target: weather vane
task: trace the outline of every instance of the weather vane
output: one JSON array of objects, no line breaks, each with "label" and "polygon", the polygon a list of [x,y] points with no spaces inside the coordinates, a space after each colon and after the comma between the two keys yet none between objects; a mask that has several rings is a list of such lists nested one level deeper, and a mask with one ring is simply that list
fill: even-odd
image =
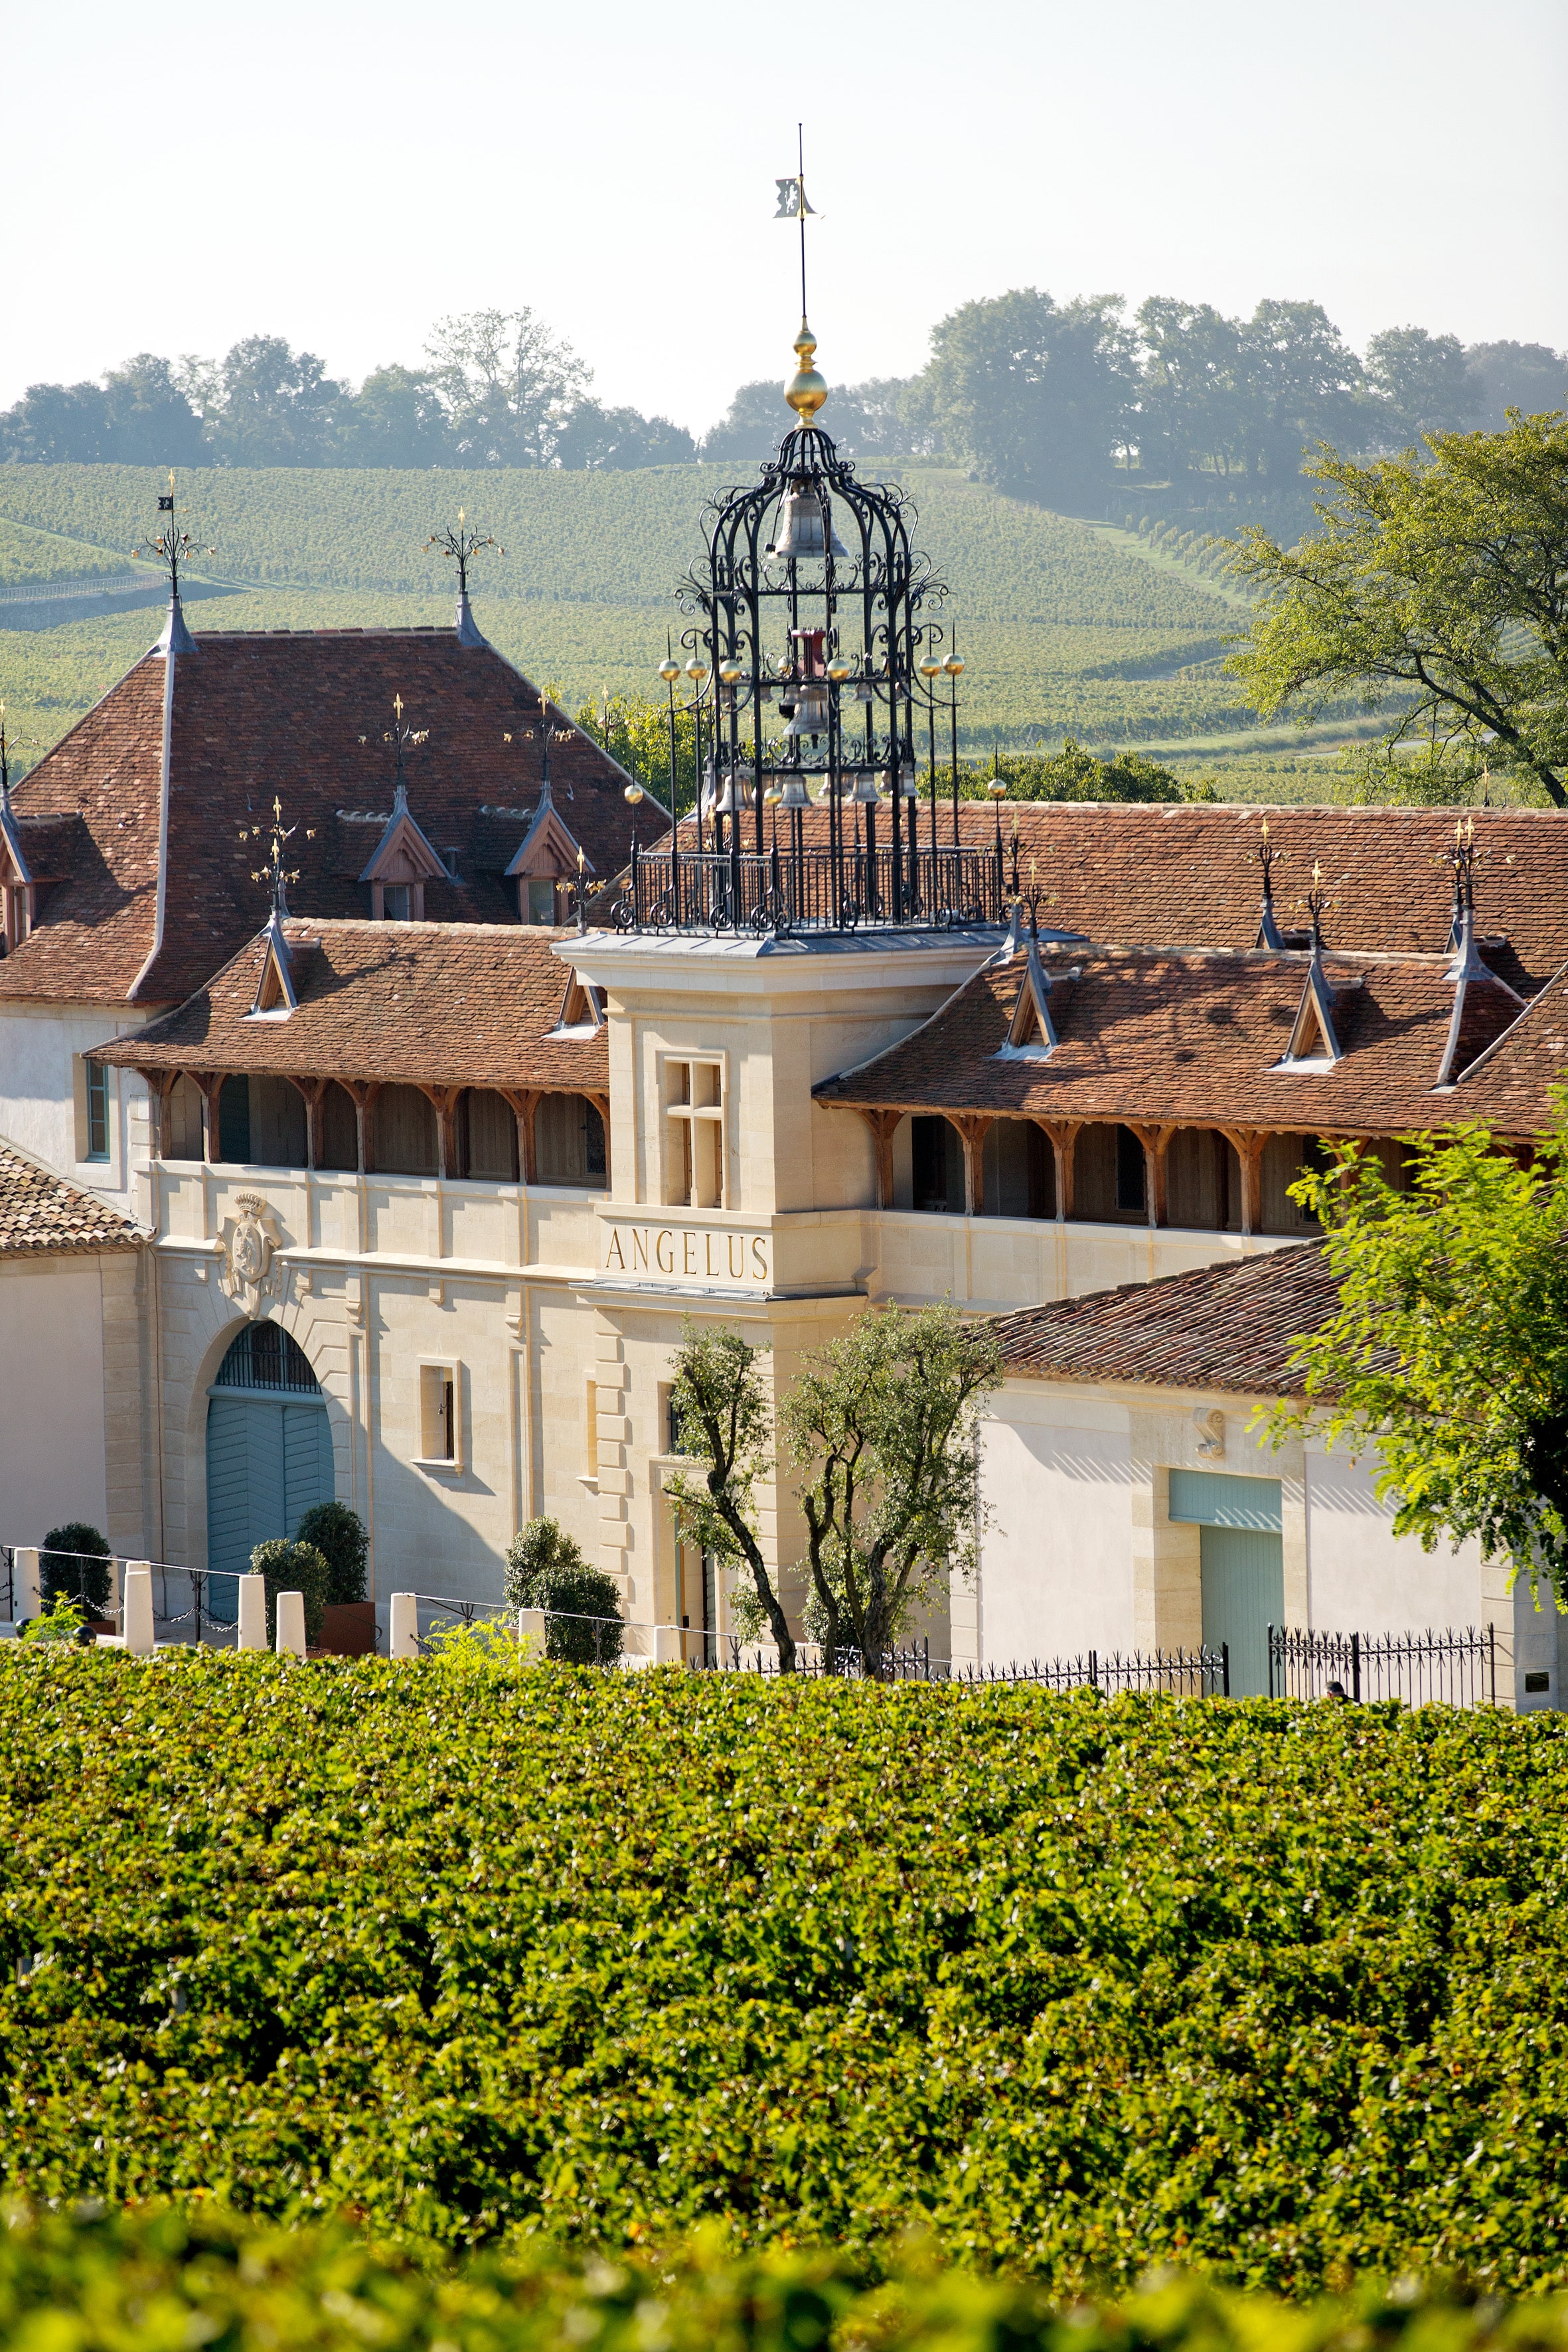
[{"label": "weather vane", "polygon": [[170,470],[168,493],[158,496],[159,515],[167,517],[150,543],[132,548],[132,554],[161,562],[169,572],[172,600],[179,601],[179,566],[194,556],[216,553],[216,547],[198,548],[175,521],[175,476]]},{"label": "weather vane", "polygon": [[1311,887],[1303,900],[1297,902],[1310,915],[1312,951],[1318,954],[1322,949],[1321,917],[1331,906],[1324,883],[1324,877],[1320,860],[1315,859],[1311,870]]},{"label": "weather vane", "polygon": [[467,571],[468,563],[479,550],[494,549],[502,557],[507,551],[494,539],[466,527],[466,510],[461,506],[458,510],[458,529],[432,535],[426,543],[426,552],[436,549],[458,563],[460,599],[468,596]]},{"label": "weather vane", "polygon": [[[288,886],[299,880],[300,868],[285,870],[282,855],[289,840],[292,838],[299,826],[283,827],[280,798],[275,795],[266,862],[260,868],[251,870],[251,880],[268,886],[274,915],[281,919],[288,915],[286,893]],[[263,828],[258,825],[240,829],[239,839],[242,845],[260,837]],[[314,839],[314,828],[306,828],[305,839]]]}]

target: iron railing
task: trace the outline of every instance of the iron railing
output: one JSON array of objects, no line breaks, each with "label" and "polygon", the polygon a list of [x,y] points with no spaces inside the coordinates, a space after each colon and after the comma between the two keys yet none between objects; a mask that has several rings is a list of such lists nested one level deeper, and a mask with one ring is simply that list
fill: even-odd
[{"label": "iron railing", "polygon": [[[1069,1657],[979,1664],[931,1657],[928,1640],[884,1654],[882,1679],[957,1684],[974,1687],[994,1684],[1025,1684],[1060,1692],[1088,1687],[1109,1693],[1133,1690],[1204,1697],[1229,1696],[1229,1644],[1194,1651],[1103,1653],[1092,1650]],[[776,1654],[762,1649],[748,1654],[736,1637],[729,1637],[729,1670],[778,1674]],[[827,1675],[829,1665],[820,1647],[802,1644],[797,1649],[795,1673],[814,1676]],[[837,1670],[840,1675],[859,1676],[864,1672],[858,1651],[839,1651]]]},{"label": "iron railing", "polygon": [[1434,1703],[1469,1706],[1496,1704],[1496,1628],[1490,1623],[1479,1628],[1434,1629],[1407,1633],[1326,1633],[1268,1625],[1268,1696],[1310,1699],[1328,1698],[1355,1702],[1395,1698],[1412,1706]]},{"label": "iron railing", "polygon": [[890,845],[858,840],[851,845],[774,846],[761,852],[738,848],[645,852],[634,845],[625,888],[614,916],[622,931],[703,930],[767,936],[802,929],[851,931],[867,925],[921,924],[938,929],[1005,924],[1017,881],[1000,837],[993,847],[905,847],[896,854]]}]

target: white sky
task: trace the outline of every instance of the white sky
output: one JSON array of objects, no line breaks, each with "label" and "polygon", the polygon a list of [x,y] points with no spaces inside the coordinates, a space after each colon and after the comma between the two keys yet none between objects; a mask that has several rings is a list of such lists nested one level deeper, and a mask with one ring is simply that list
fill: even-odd
[{"label": "white sky", "polygon": [[804,113],[814,241],[811,312],[829,383],[917,369],[931,324],[961,300],[1032,283],[1057,294],[1163,292],[1247,311],[1261,295],[1319,299],[1353,344],[1390,323],[1568,346],[1568,7],[1554,0],[787,0],[691,12],[623,0],[267,0],[148,11],[109,0],[55,0],[8,17],[0,405],[33,381],[89,377],[136,350],[217,355],[246,332],[279,332],[353,379],[388,358],[416,362],[431,320],[452,310],[531,306],[593,364],[597,394],[705,427],[741,380],[787,372],[795,318],[794,231],[768,218]]}]

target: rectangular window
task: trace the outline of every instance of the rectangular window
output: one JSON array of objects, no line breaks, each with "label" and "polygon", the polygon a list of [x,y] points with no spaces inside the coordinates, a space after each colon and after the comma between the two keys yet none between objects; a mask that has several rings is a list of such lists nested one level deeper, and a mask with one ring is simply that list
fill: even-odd
[{"label": "rectangular window", "polygon": [[87,1117],[87,1149],[85,1156],[89,1160],[106,1161],[110,1159],[110,1102],[108,1066],[88,1056],[84,1062]]},{"label": "rectangular window", "polygon": [[717,1061],[670,1061],[665,1065],[666,1112],[666,1200],[672,1204],[715,1208],[723,1204],[724,1177],[722,1068]]},{"label": "rectangular window", "polygon": [[385,886],[383,895],[384,917],[385,920],[405,922],[411,920],[411,887],[406,884]]},{"label": "rectangular window", "polygon": [[590,1476],[597,1476],[598,1468],[597,1383],[590,1379],[585,1385],[585,1417],[584,1425],[586,1474]]},{"label": "rectangular window", "polygon": [[1116,1163],[1117,1205],[1120,1213],[1146,1213],[1146,1157],[1142,1142],[1131,1129],[1123,1125],[1117,1128],[1117,1157]]},{"label": "rectangular window", "polygon": [[426,1362],[420,1366],[420,1458],[429,1464],[457,1466],[460,1460],[459,1395],[458,1368],[456,1364]]},{"label": "rectangular window", "polygon": [[554,881],[549,878],[527,877],[521,881],[521,887],[522,899],[521,910],[522,921],[531,926],[553,927],[556,919],[556,887]]},{"label": "rectangular window", "polygon": [[218,1160],[225,1164],[249,1164],[252,1160],[250,1081],[247,1076],[231,1076],[226,1078],[220,1090],[218,1112]]}]

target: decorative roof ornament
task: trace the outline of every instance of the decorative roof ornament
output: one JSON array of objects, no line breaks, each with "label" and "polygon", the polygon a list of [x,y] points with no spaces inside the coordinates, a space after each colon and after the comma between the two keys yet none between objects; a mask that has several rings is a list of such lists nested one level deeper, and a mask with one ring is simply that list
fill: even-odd
[{"label": "decorative roof ornament", "polygon": [[[299,827],[283,825],[280,798],[275,794],[267,857],[261,868],[252,869],[251,879],[267,887],[271,906],[263,934],[264,954],[250,1016],[272,1015],[286,1018],[298,1005],[289,944],[284,926],[288,919],[287,887],[300,878],[300,869],[286,870],[284,857],[285,847]],[[261,835],[262,827],[242,828],[239,837],[243,845]],[[306,828],[305,839],[314,839],[314,828]]]},{"label": "decorative roof ornament", "polygon": [[773,218],[797,221],[800,228],[801,324],[794,344],[797,363],[796,373],[784,388],[784,401],[796,413],[796,431],[809,431],[828,395],[828,386],[814,365],[816,343],[807,320],[805,219],[817,215],[806,199],[804,180],[804,125],[797,123],[797,173],[777,179],[778,204]]},{"label": "decorative roof ornament", "polygon": [[160,562],[170,576],[170,603],[164,628],[153,651],[163,654],[195,654],[199,647],[184,621],[179,582],[180,565],[194,556],[216,553],[216,547],[198,548],[176,521],[175,475],[170,470],[168,492],[158,497],[159,516],[164,518],[152,541],[131,551],[132,555]]},{"label": "decorative roof ornament", "polygon": [[1272,869],[1286,855],[1270,842],[1268,819],[1262,820],[1258,847],[1250,854],[1261,869],[1262,886],[1258,930],[1254,946],[1281,951],[1285,944],[1276,919],[1273,904]]},{"label": "decorative roof ornament", "polygon": [[417,730],[405,724],[405,707],[400,692],[394,697],[395,727],[383,732],[382,740],[395,750],[394,806],[376,847],[358,879],[373,887],[373,908],[378,904],[374,895],[375,885],[400,887],[405,880],[421,887],[426,880],[452,879],[446,862],[437,853],[409,809],[405,748],[418,747],[429,740],[429,730]]},{"label": "decorative roof ornament", "polygon": [[507,551],[494,539],[467,527],[465,509],[459,506],[457,530],[434,534],[427,541],[426,551],[436,550],[457,562],[458,583],[456,626],[458,644],[468,648],[485,647],[488,643],[473,620],[468,589],[468,568],[477,551],[492,549],[502,557]]},{"label": "decorative roof ornament", "polygon": [[1502,989],[1521,1006],[1524,1000],[1492,971],[1479,954],[1475,928],[1475,873],[1479,854],[1475,847],[1474,816],[1456,821],[1454,849],[1444,853],[1441,862],[1450,866],[1454,879],[1454,904],[1449,945],[1453,954],[1444,976],[1455,988],[1454,1004],[1436,1085],[1438,1089],[1451,1087],[1458,1075],[1465,1023],[1471,989],[1479,986]]},{"label": "decorative roof ornament", "polygon": [[1333,994],[1324,972],[1321,916],[1331,906],[1320,861],[1314,860],[1310,888],[1301,903],[1310,920],[1311,949],[1302,995],[1285,1055],[1279,1067],[1332,1066],[1343,1058],[1343,1049],[1337,1037],[1333,1018]]},{"label": "decorative roof ornament", "polygon": [[407,780],[404,755],[405,746],[419,747],[428,740],[429,730],[417,730],[404,725],[404,704],[400,694],[394,697],[395,728],[384,732],[382,740],[395,747],[395,769],[394,821],[407,810]]}]

